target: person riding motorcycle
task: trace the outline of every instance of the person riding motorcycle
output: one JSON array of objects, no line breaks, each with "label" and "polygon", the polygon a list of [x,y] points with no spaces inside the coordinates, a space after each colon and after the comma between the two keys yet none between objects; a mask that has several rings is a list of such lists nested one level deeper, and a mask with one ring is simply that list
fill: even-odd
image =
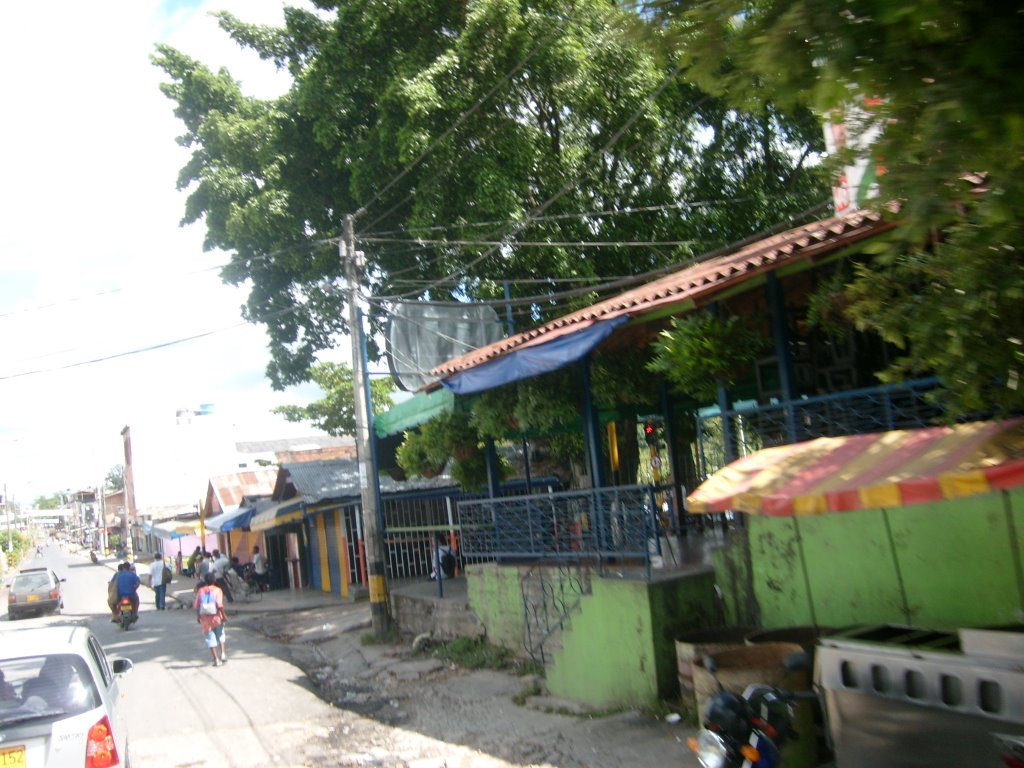
[{"label": "person riding motorcycle", "polygon": [[139,601],[138,588],[141,583],[140,579],[129,562],[125,562],[120,565],[117,573],[115,577],[116,583],[117,594],[116,598],[118,602],[126,596],[131,602],[133,611],[132,616],[133,623],[138,619]]}]

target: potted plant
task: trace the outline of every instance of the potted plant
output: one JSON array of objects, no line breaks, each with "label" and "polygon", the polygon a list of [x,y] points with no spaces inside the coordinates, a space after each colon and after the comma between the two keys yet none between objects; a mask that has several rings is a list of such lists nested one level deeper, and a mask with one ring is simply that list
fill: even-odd
[{"label": "potted plant", "polygon": [[653,344],[655,353],[646,368],[663,376],[676,390],[704,402],[716,399],[719,386],[732,387],[760,355],[765,343],[758,333],[748,329],[738,317],[721,318],[707,311],[682,318],[674,318],[669,328],[661,332]]}]

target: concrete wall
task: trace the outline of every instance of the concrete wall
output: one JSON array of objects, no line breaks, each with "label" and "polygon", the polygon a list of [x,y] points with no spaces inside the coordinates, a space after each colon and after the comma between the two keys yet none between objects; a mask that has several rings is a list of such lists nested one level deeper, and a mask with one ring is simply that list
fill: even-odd
[{"label": "concrete wall", "polygon": [[[591,573],[591,593],[582,596],[578,608],[571,613],[563,631],[545,647],[551,650],[546,676],[547,688],[553,695],[579,701],[596,708],[647,706],[678,695],[675,641],[684,631],[714,624],[714,573],[707,571],[648,583],[640,579],[603,578]],[[488,641],[524,653],[525,621],[521,586],[523,575],[518,566],[472,565],[467,570],[467,593],[470,606],[484,627]]]},{"label": "concrete wall", "polygon": [[519,652],[524,652],[525,620],[518,567],[500,567],[493,563],[482,564],[466,565],[467,597],[470,607],[483,624],[489,642]]},{"label": "concrete wall", "polygon": [[733,546],[716,557],[716,574],[730,604],[730,615],[759,621],[767,627],[813,624],[828,626],[886,623],[949,629],[964,626],[1017,623],[1024,620],[1024,491],[1012,491],[938,503],[795,518],[747,517],[757,616],[752,616],[737,597],[743,594],[742,586],[734,589],[733,579],[743,571],[743,546]]}]

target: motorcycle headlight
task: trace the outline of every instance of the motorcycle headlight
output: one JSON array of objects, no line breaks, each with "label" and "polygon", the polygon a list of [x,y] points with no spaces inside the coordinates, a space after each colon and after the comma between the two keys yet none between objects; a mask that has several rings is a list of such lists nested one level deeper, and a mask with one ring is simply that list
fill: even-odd
[{"label": "motorcycle headlight", "polygon": [[713,732],[706,730],[701,730],[696,739],[695,752],[700,763],[703,768],[724,768],[726,764],[728,749],[723,739]]}]

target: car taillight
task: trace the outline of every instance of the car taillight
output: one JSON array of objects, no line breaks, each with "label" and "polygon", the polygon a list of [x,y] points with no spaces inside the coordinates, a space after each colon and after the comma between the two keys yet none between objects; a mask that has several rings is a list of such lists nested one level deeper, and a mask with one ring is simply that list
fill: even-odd
[{"label": "car taillight", "polygon": [[105,716],[89,729],[86,747],[85,768],[108,768],[119,765],[118,755],[111,732],[109,717]]},{"label": "car taillight", "polygon": [[59,595],[59,590],[55,589],[54,589],[49,592],[49,598],[53,600],[54,600],[58,599]]},{"label": "car taillight", "polygon": [[17,600],[15,594],[9,592],[8,597],[8,603],[11,604],[16,604]]}]

